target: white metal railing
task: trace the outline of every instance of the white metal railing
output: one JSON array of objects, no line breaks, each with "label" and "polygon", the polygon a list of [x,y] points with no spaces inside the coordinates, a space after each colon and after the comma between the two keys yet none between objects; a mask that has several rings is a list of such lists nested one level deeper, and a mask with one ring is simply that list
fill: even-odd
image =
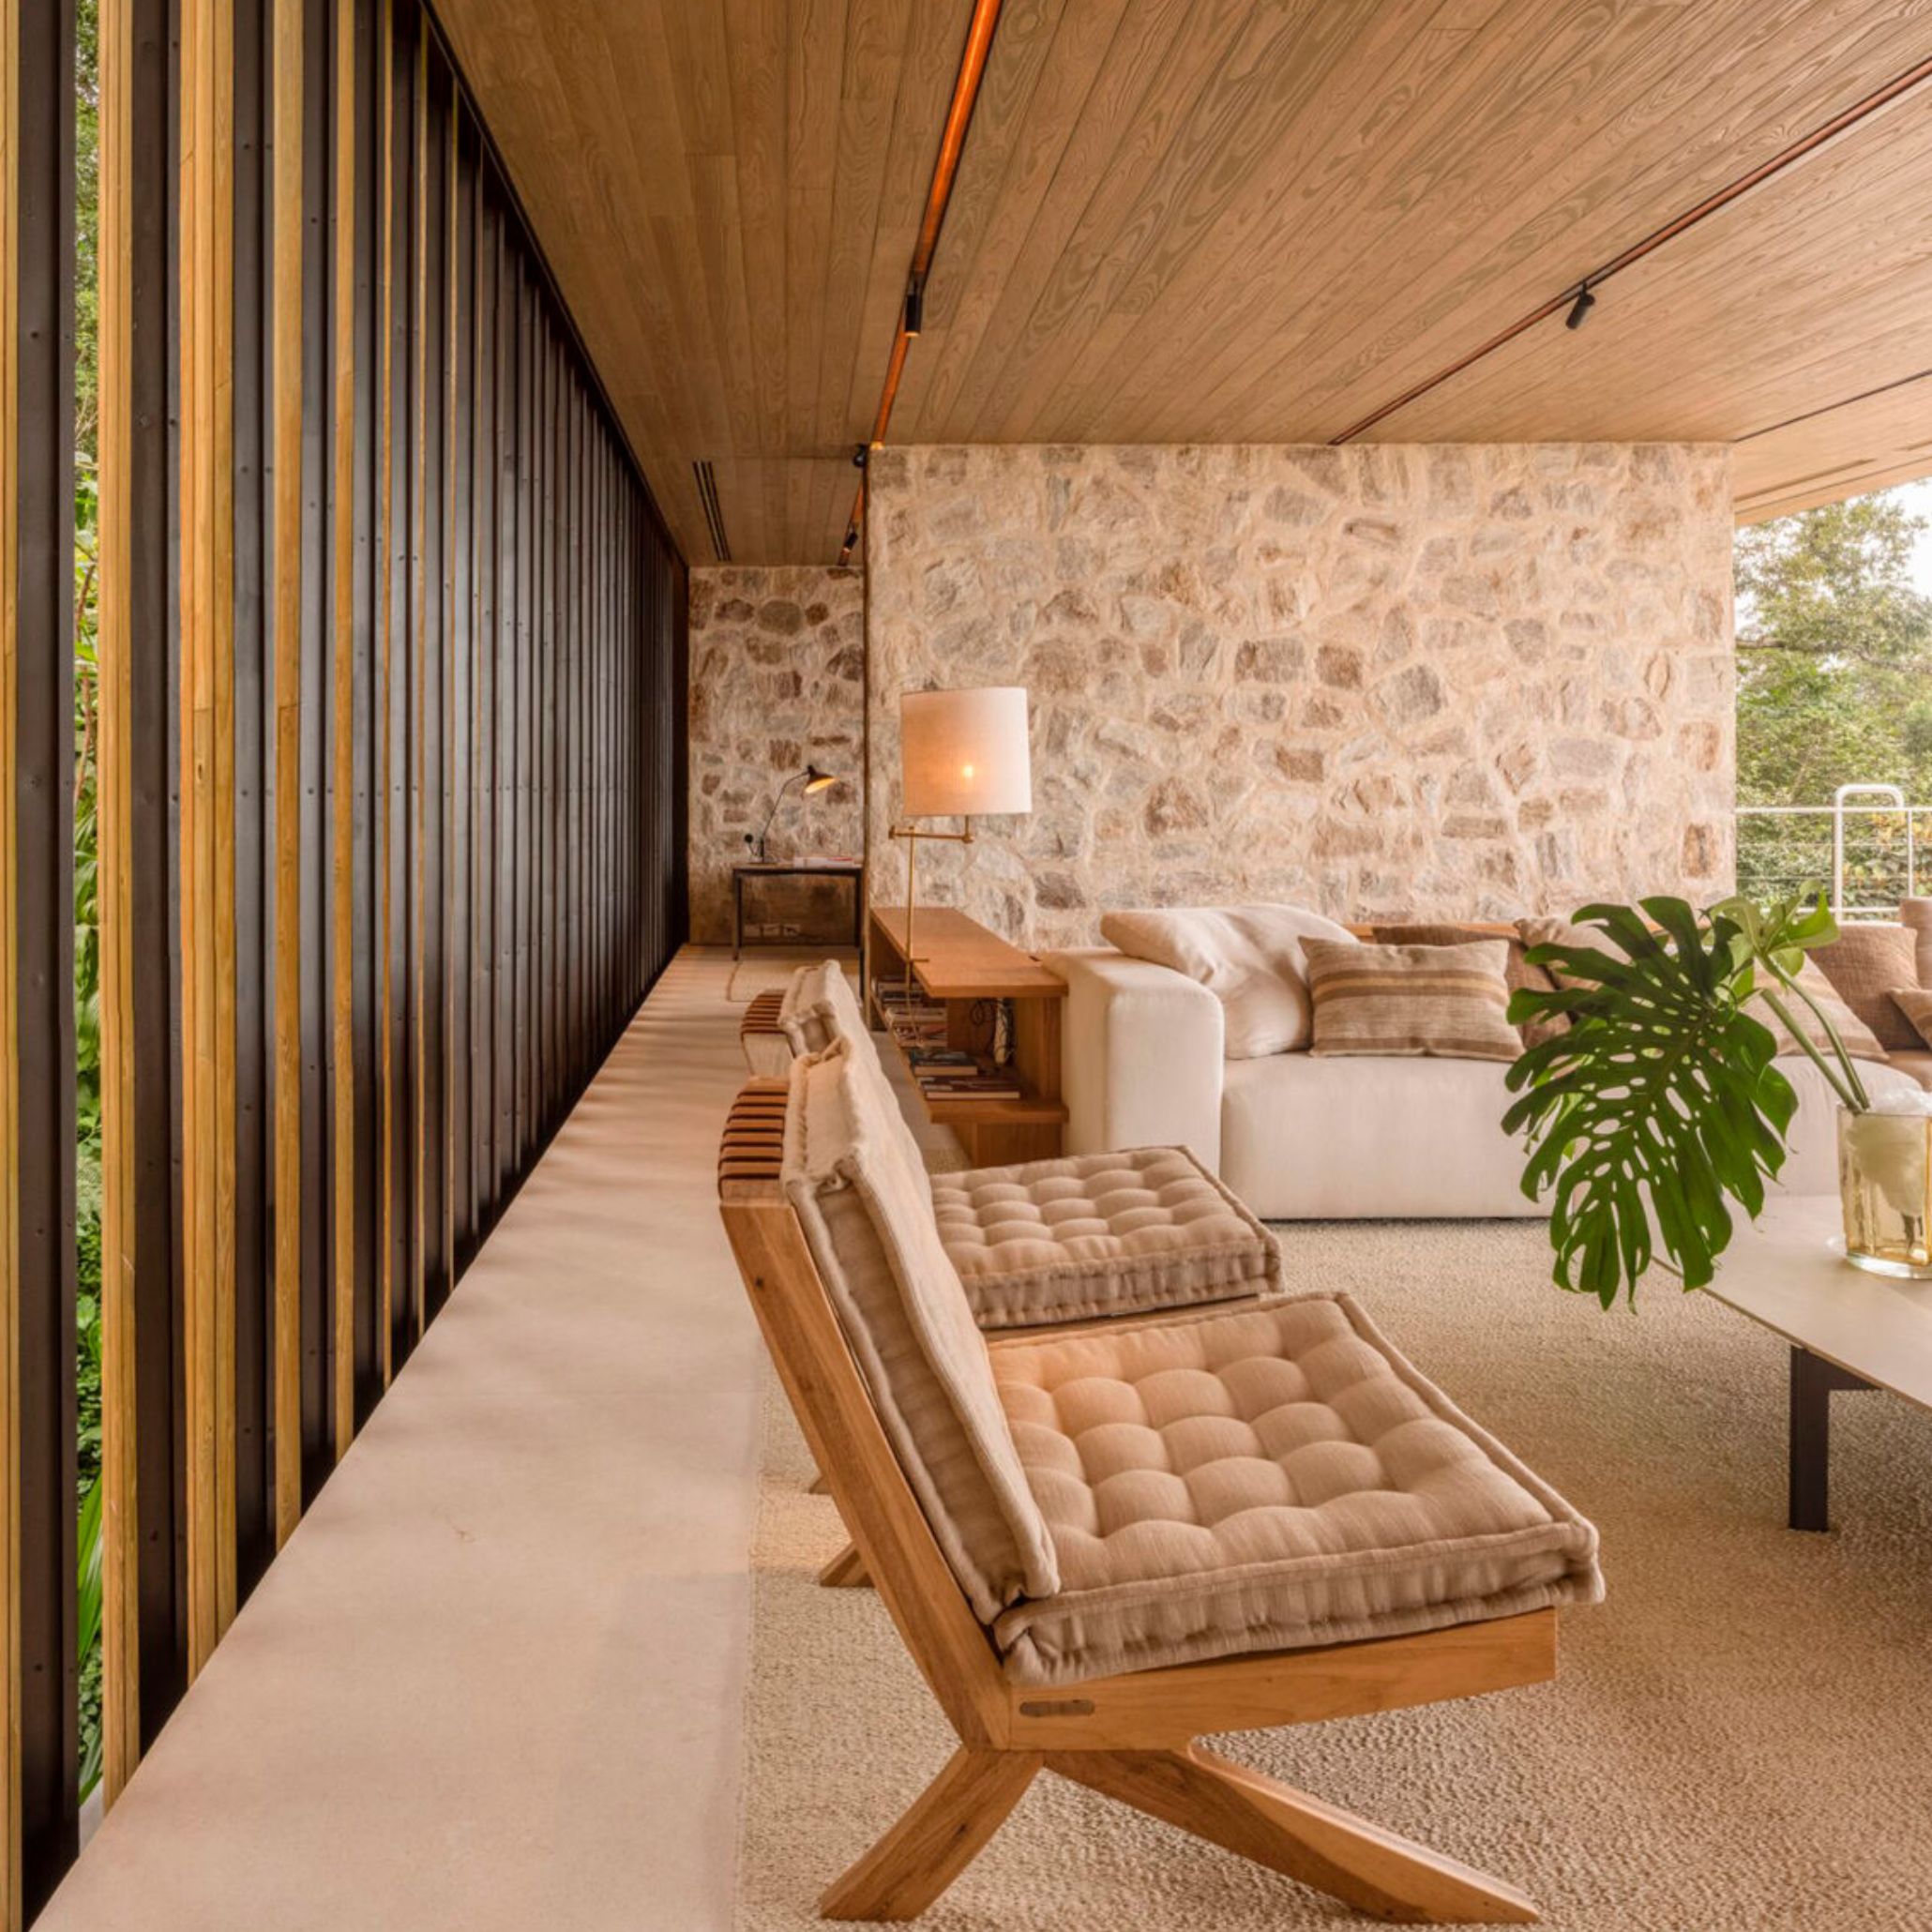
[{"label": "white metal railing", "polygon": [[[1833,913],[1840,918],[1892,918],[1901,898],[1916,896],[1917,818],[1932,812],[1932,807],[1908,805],[1904,792],[1896,785],[1856,783],[1838,787],[1829,806],[1743,806],[1735,808],[1739,826],[1738,873],[1741,889],[1761,894],[1795,891],[1827,875]],[[1828,868],[1821,838],[1815,853],[1809,833],[1814,825],[1821,835],[1828,824],[1830,836]],[[1748,822],[1765,822],[1766,838],[1747,838]],[[1848,847],[1848,823],[1854,837],[1863,833],[1864,852]],[[1848,870],[1853,897],[1848,901]]]}]

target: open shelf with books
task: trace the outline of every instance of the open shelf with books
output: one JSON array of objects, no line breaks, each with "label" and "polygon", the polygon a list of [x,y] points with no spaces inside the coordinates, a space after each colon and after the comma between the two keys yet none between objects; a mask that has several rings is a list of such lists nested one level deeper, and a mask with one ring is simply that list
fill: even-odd
[{"label": "open shelf with books", "polygon": [[887,1035],[912,1076],[929,1119],[954,1129],[974,1165],[993,1165],[1058,1155],[1067,1111],[1060,1097],[1060,1038],[1064,983],[1030,956],[951,908],[920,909],[913,935],[918,955],[907,974],[904,908],[873,908],[868,922],[868,989],[872,1021]]}]

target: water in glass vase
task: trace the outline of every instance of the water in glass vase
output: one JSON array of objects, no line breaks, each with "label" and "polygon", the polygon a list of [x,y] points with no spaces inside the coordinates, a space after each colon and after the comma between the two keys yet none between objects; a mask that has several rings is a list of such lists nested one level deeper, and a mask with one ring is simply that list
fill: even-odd
[{"label": "water in glass vase", "polygon": [[1887,1102],[1885,1109],[1858,1113],[1840,1108],[1838,1118],[1839,1170],[1847,1256],[1857,1266],[1878,1274],[1909,1278],[1932,1278],[1932,1240],[1928,1240],[1927,1205],[1932,1199],[1932,1094],[1918,1102]]}]

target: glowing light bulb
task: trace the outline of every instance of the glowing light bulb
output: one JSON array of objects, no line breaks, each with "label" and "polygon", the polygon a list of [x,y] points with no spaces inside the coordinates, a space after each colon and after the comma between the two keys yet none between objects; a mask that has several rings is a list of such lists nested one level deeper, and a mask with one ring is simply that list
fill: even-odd
[{"label": "glowing light bulb", "polygon": [[962,768],[962,776],[969,780],[974,777],[974,768],[973,764],[967,763]]}]

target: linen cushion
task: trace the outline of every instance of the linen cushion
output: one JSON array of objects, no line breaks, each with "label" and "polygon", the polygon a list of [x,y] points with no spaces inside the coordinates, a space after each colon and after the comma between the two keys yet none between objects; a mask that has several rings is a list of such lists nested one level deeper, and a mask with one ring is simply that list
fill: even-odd
[{"label": "linen cushion", "polygon": [[[1621,945],[1602,928],[1581,925],[1561,916],[1540,915],[1518,919],[1516,923],[1518,937],[1526,948],[1546,945],[1561,945],[1590,948],[1605,952],[1614,958],[1623,957]],[[1569,974],[1551,965],[1540,968],[1558,988],[1595,985],[1594,981]]]},{"label": "linen cushion", "polygon": [[1838,940],[1810,955],[1838,995],[1887,1050],[1913,1050],[1921,1045],[1919,1034],[1893,998],[1894,989],[1916,989],[1920,984],[1914,933],[1900,924],[1857,923],[1841,926]]},{"label": "linen cushion", "polygon": [[974,1613],[987,1621],[1020,1595],[1050,1595],[1058,1587],[1057,1558],[1004,1423],[984,1340],[936,1230],[923,1171],[906,1158],[902,1124],[867,1044],[843,1041],[792,1064],[780,1175],[812,1256],[898,1461]]},{"label": "linen cushion", "polygon": [[1108,913],[1101,921],[1102,935],[1124,954],[1170,968],[1210,989],[1224,1007],[1224,1056],[1230,1060],[1263,1056],[1307,1047],[1311,1034],[1311,1009],[1303,950],[1305,941],[1317,938],[1339,944],[1355,943],[1345,928],[1311,911],[1288,905],[1259,904],[1223,909],[1148,910]]},{"label": "linen cushion", "polygon": [[[1813,957],[1806,956],[1797,977],[1799,985],[1829,1017],[1850,1057],[1883,1061],[1886,1049],[1871,1030],[1838,994]],[[1776,1050],[1780,1056],[1803,1054],[1791,1033],[1768,1007],[1761,991],[1745,1004],[1745,1010],[1771,1029],[1778,1043]],[[1798,998],[1778,987],[1779,1000],[1812,1045],[1829,1052],[1829,1041],[1823,1027]]]},{"label": "linen cushion", "polygon": [[1907,898],[1900,902],[1900,921],[1913,935],[1916,957],[1916,984],[1932,988],[1932,898]]},{"label": "linen cushion", "polygon": [[1145,1148],[1086,1155],[932,1177],[931,1192],[940,1236],[982,1329],[1027,1326],[1185,1306],[1272,1291],[1279,1284],[1280,1260],[1276,1239],[1183,1148]]},{"label": "linen cushion", "polygon": [[[1887,1065],[1890,1070],[1911,1079],[1923,1089],[1932,1090],[1932,1051],[1922,1047],[1912,1050],[1897,1050],[1888,1054]],[[1928,1008],[1932,1008],[1932,994],[1923,993],[1914,996],[1924,1001]],[[1932,1026],[1932,1011],[1927,1012],[1927,1024]]]},{"label": "linen cushion", "polygon": [[[1556,982],[1547,968],[1528,962],[1526,943],[1518,932],[1499,933],[1477,923],[1442,921],[1375,924],[1369,933],[1376,943],[1404,945],[1447,945],[1501,937],[1506,944],[1505,983],[1511,994],[1520,989],[1545,992],[1556,990]],[[1517,1029],[1524,1046],[1532,1046],[1566,1031],[1569,1023],[1564,1015],[1535,1019]]]},{"label": "linen cushion", "polygon": [[851,982],[838,961],[828,959],[799,968],[786,987],[777,1018],[794,1053],[819,1052],[838,1038],[865,1039],[870,1032]]},{"label": "linen cushion", "polygon": [[1932,992],[1916,989],[1901,989],[1892,995],[1894,1004],[1912,1031],[1913,1036],[1910,1048],[1893,1057],[1896,1059],[1912,1059],[1915,1050],[1932,1046]]},{"label": "linen cushion", "polygon": [[1013,1605],[994,1624],[1009,1677],[1042,1686],[1245,1653],[1363,1640],[1599,1598],[1595,1529],[1413,1369],[1348,1295],[1321,1293],[1252,1306],[1120,1323],[1052,1339],[1000,1342],[993,1368],[1022,1462],[1051,1532],[1062,1576],[1058,1596]]},{"label": "linen cushion", "polygon": [[1497,939],[1454,945],[1339,945],[1314,939],[1306,944],[1314,1017],[1313,1050],[1317,1055],[1429,1056],[1515,1061],[1524,1049],[1521,1037],[1507,1022],[1506,944]]}]

